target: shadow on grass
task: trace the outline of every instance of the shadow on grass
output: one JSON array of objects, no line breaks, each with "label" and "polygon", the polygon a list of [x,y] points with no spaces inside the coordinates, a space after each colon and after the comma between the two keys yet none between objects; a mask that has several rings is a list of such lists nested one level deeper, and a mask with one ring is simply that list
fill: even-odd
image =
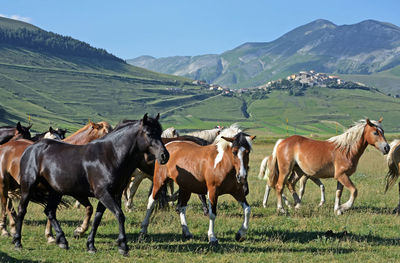
[{"label": "shadow on grass", "polygon": [[381,207],[363,206],[356,206],[351,208],[351,211],[354,211],[358,213],[366,213],[381,214],[385,214],[389,215],[393,214],[394,216],[393,211],[394,207]]},{"label": "shadow on grass", "polygon": [[38,261],[33,261],[24,259],[22,260],[17,259],[12,257],[5,253],[0,251],[0,262],[25,262],[29,263],[40,262]]},{"label": "shadow on grass", "polygon": [[400,238],[385,238],[377,236],[371,235],[359,235],[346,232],[347,231],[334,233],[332,230],[327,230],[326,232],[318,231],[283,231],[279,230],[275,231],[274,230],[266,231],[250,230],[251,235],[249,239],[256,242],[264,240],[279,240],[283,242],[308,243],[312,241],[319,240],[332,240],[347,241],[364,242],[369,243],[375,245],[391,245],[396,246],[400,245]]}]

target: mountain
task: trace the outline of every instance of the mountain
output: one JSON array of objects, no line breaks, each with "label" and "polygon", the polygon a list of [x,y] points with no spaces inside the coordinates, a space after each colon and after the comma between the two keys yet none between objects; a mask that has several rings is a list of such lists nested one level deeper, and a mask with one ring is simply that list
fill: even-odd
[{"label": "mountain", "polygon": [[186,56],[167,57],[158,59],[148,56],[143,56],[127,61],[128,63],[155,71],[170,74],[188,77],[234,88],[252,87],[261,85],[270,80],[284,77],[290,74],[303,70],[314,70],[320,72],[343,74],[369,74],[393,68],[400,65],[400,28],[392,24],[372,20],[368,20],[352,25],[336,25],[329,21],[320,19],[299,27],[270,42],[247,43],[221,54],[203,55],[190,57]]}]

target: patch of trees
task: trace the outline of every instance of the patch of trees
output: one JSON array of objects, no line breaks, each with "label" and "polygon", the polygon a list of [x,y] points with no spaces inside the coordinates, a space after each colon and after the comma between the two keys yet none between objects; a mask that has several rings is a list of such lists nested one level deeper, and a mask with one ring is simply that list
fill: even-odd
[{"label": "patch of trees", "polygon": [[16,30],[6,29],[0,29],[0,43],[16,46],[28,48],[40,51],[44,51],[58,55],[85,57],[107,59],[125,63],[125,61],[109,53],[103,49],[95,48],[84,42],[74,39],[73,38],[42,30],[32,30],[24,28],[20,28]]},{"label": "patch of trees", "polygon": [[309,86],[309,85],[301,83],[302,82],[296,81],[291,81],[284,79],[280,80],[282,81],[277,81],[272,83],[271,86],[272,89],[288,90],[290,96],[303,96],[305,91]]}]

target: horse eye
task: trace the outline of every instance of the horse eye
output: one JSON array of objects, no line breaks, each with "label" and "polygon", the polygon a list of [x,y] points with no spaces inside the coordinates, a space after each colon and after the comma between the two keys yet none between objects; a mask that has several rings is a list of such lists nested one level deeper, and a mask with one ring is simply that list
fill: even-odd
[{"label": "horse eye", "polygon": [[376,132],[375,130],[374,135],[376,135],[377,137],[378,133],[377,130]]}]

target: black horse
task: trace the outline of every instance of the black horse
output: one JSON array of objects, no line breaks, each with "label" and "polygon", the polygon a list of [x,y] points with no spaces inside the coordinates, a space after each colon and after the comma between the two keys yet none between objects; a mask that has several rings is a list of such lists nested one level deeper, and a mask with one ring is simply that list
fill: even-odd
[{"label": "black horse", "polygon": [[8,127],[10,126],[4,127],[0,127],[0,145],[5,143],[15,136],[18,135],[22,138],[27,139],[31,139],[30,129],[32,125],[31,125],[27,127],[22,126],[20,122],[18,122],[16,126],[17,127]]},{"label": "black horse", "polygon": [[[86,145],[72,145],[53,140],[43,140],[27,148],[21,158],[20,172],[21,180],[21,197],[16,226],[16,233],[13,239],[16,248],[21,248],[21,231],[23,221],[29,201],[32,200],[46,204],[44,211],[56,232],[56,243],[62,248],[68,249],[68,243],[62,230],[56,218],[56,209],[63,195],[70,195],[86,206],[89,202],[88,197],[95,197],[99,200],[92,228],[87,241],[87,248],[89,252],[95,252],[94,240],[99,223],[106,208],[110,210],[118,220],[119,226],[118,246],[120,253],[126,255],[129,249],[127,245],[124,223],[125,217],[121,209],[121,199],[122,193],[129,181],[131,174],[137,166],[138,160],[145,153],[154,155],[159,163],[164,164],[169,160],[169,154],[161,140],[162,128],[158,121],[159,115],[154,119],[148,118],[146,113],[142,120],[122,124],[105,136]],[[45,185],[48,191],[45,198],[35,188],[39,183]]]}]

